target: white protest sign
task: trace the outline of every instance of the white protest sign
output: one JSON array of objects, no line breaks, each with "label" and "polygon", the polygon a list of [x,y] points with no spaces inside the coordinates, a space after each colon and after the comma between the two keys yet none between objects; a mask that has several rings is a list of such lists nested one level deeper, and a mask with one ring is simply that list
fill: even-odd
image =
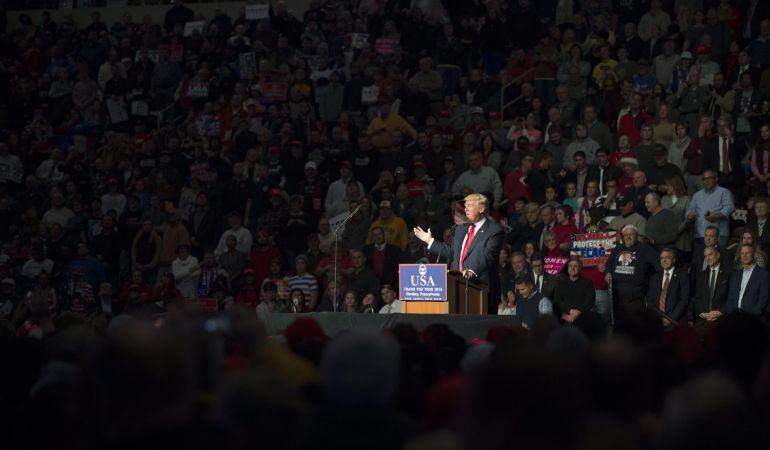
[{"label": "white protest sign", "polygon": [[209,88],[208,83],[204,82],[190,82],[188,86],[187,92],[187,96],[191,98],[204,98],[208,97]]},{"label": "white protest sign", "polygon": [[247,5],[245,8],[245,16],[246,20],[259,20],[264,19],[269,17],[269,5],[265,4],[259,4],[255,5]]},{"label": "white protest sign", "polygon": [[362,95],[361,99],[362,103],[367,104],[372,104],[376,103],[379,95],[379,86],[373,85],[375,86],[362,87]]},{"label": "white protest sign", "polygon": [[748,210],[742,209],[735,209],[732,214],[732,219],[736,220],[737,221],[747,221],[747,216]]},{"label": "white protest sign", "polygon": [[149,104],[145,101],[132,101],[131,104],[131,114],[135,116],[149,116]]},{"label": "white protest sign", "polygon": [[183,35],[186,37],[192,36],[195,31],[203,35],[203,30],[205,25],[205,21],[192,21],[185,23],[184,31]]}]

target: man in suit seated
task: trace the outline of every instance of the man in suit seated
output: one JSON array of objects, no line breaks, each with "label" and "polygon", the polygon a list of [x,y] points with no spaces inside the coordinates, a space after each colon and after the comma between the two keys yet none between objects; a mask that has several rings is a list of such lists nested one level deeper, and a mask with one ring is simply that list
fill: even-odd
[{"label": "man in suit seated", "polygon": [[385,284],[396,285],[398,274],[398,264],[401,254],[399,247],[389,244],[385,240],[385,233],[382,227],[376,226],[371,229],[373,243],[364,246],[362,250],[366,258],[367,266],[374,272],[381,284]]},{"label": "man in suit seated", "polygon": [[[646,301],[648,306],[664,313],[679,324],[686,319],[686,315],[690,292],[690,285],[688,277],[684,270],[676,267],[676,251],[670,248],[666,248],[661,251],[660,256],[661,271],[654,274],[650,280]],[[664,327],[672,325],[668,319],[663,318]]]},{"label": "man in suit seated", "polygon": [[541,293],[546,297],[553,300],[554,291],[557,281],[555,276],[548,273],[544,272],[544,262],[540,253],[534,253],[531,258],[530,266],[534,283],[535,290]]},{"label": "man in suit seated", "polygon": [[486,217],[489,206],[488,198],[481,194],[470,194],[465,197],[464,202],[465,215],[468,222],[457,226],[452,243],[444,243],[434,239],[430,230],[424,230],[419,227],[414,228],[414,233],[416,237],[427,244],[428,250],[434,259],[441,254],[450,255],[450,270],[459,270],[465,278],[476,278],[486,286],[488,312],[493,315],[500,298],[500,285],[498,269],[499,259],[499,254],[504,242],[505,234],[503,227]]},{"label": "man in suit seated", "polygon": [[770,284],[767,271],[757,266],[754,259],[754,247],[745,243],[740,249],[740,257],[743,268],[734,271],[730,277],[727,301],[724,308],[725,314],[738,310],[755,315],[762,315],[765,311],[770,293]]},{"label": "man in suit seated", "polygon": [[692,305],[692,315],[696,329],[702,332],[717,322],[721,315],[721,310],[726,303],[728,292],[728,284],[731,272],[731,267],[721,263],[721,256],[717,247],[705,247],[703,251],[703,257],[707,264],[707,268],[697,274],[696,291]]}]

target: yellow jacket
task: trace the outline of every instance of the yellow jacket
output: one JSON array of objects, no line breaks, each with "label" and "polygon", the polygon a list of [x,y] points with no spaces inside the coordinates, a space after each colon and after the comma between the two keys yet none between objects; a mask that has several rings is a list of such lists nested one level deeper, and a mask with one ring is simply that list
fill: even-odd
[{"label": "yellow jacket", "polygon": [[367,129],[372,145],[376,148],[386,148],[391,146],[392,136],[392,132],[399,131],[412,137],[412,139],[416,139],[416,130],[402,117],[395,113],[389,113],[387,117],[383,119],[379,115],[372,120]]},{"label": "yellow jacket", "polygon": [[376,227],[380,227],[384,230],[386,243],[399,247],[402,251],[406,250],[408,239],[408,230],[404,220],[394,215],[386,220],[379,218],[373,222],[369,229],[366,244],[373,244],[372,229]]}]

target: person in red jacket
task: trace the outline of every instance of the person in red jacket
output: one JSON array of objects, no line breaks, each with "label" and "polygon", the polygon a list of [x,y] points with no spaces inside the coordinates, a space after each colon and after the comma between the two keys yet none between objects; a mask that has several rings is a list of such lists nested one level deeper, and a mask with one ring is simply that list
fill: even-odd
[{"label": "person in red jacket", "polygon": [[640,129],[643,124],[652,124],[652,116],[642,109],[642,96],[638,93],[633,93],[630,99],[628,112],[620,117],[617,135],[619,136],[628,135],[630,139],[632,149],[640,140]]},{"label": "person in red jacket", "polygon": [[534,158],[530,153],[524,153],[518,167],[508,173],[505,180],[503,192],[505,198],[508,202],[509,207],[509,211],[513,211],[513,206],[518,198],[524,197],[527,202],[531,201],[531,191],[527,181],[528,174],[532,169]]},{"label": "person in red jacket", "polygon": [[174,300],[182,297],[181,293],[175,286],[174,277],[172,273],[169,271],[163,273],[161,280],[160,285],[153,290],[150,295],[150,302],[160,302],[164,307]]},{"label": "person in red jacket", "polygon": [[571,212],[569,207],[561,204],[556,210],[555,216],[556,222],[553,227],[553,231],[556,235],[559,246],[564,253],[568,252],[572,245],[571,236],[577,232],[577,228],[572,219],[573,214]]},{"label": "person in red jacket", "polygon": [[249,268],[255,273],[255,282],[257,286],[261,286],[262,281],[270,276],[270,263],[275,259],[281,259],[281,251],[274,245],[272,237],[267,229],[260,229],[256,234],[256,238],[249,259]]},{"label": "person in red jacket", "polygon": [[256,281],[255,272],[251,269],[246,269],[244,272],[244,283],[240,290],[237,294],[236,299],[237,304],[242,305],[247,305],[255,308],[260,302],[260,288]]}]

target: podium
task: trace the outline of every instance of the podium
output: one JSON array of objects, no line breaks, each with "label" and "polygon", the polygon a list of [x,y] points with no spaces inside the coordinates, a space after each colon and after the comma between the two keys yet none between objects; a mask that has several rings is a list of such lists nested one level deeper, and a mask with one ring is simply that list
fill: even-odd
[{"label": "podium", "polygon": [[459,271],[449,271],[447,276],[448,278],[448,294],[449,312],[453,314],[478,315],[483,315],[487,314],[487,296],[486,285],[477,280],[467,280],[467,303],[465,294],[466,290],[466,280]]},{"label": "podium", "polygon": [[486,285],[476,280],[467,280],[467,303],[466,299],[466,280],[459,271],[447,271],[446,276],[446,287],[447,301],[402,301],[401,313],[408,314],[449,314],[472,315],[487,315]]}]

